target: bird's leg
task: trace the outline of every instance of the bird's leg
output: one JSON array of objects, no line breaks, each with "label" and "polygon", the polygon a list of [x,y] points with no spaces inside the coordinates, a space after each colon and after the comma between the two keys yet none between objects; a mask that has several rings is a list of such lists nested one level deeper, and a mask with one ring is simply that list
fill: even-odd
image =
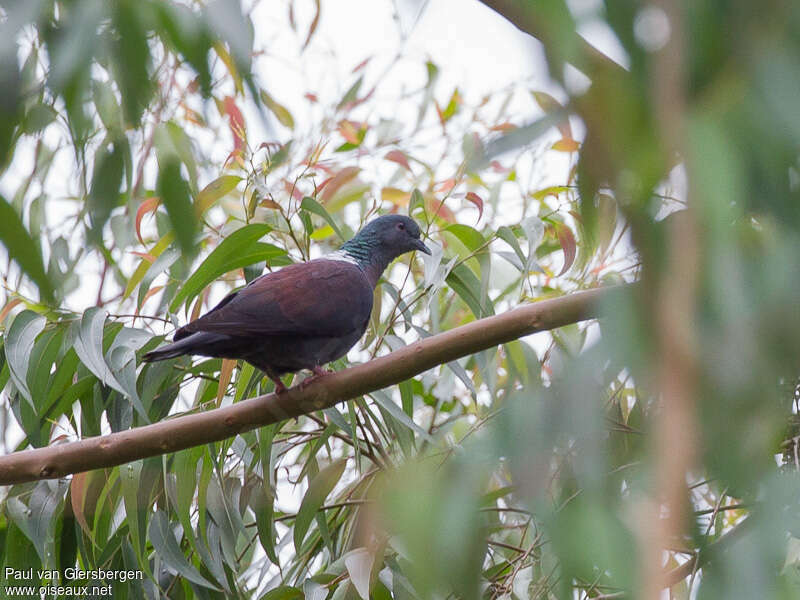
[{"label": "bird's leg", "polygon": [[270,377],[270,378],[274,383],[275,387],[274,388],[274,394],[280,394],[285,393],[289,390],[282,381],[277,377],[274,378]]},{"label": "bird's leg", "polygon": [[261,368],[267,376],[274,384],[274,394],[281,394],[287,392],[287,388],[281,380],[277,373],[271,369],[263,367]]}]

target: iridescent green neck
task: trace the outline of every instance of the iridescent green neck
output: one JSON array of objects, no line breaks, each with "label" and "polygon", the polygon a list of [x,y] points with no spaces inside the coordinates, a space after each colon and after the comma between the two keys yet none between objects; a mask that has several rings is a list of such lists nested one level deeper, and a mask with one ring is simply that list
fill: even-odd
[{"label": "iridescent green neck", "polygon": [[357,263],[367,275],[373,286],[375,285],[385,269],[394,257],[380,242],[377,236],[367,231],[362,230],[359,234],[342,245],[339,252],[343,252]]}]

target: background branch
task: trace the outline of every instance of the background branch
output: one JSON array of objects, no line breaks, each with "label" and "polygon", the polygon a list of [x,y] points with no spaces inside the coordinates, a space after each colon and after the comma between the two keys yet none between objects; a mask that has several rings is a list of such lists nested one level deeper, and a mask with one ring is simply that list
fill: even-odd
[{"label": "background branch", "polygon": [[114,466],[232,437],[238,433],[329,407],[337,403],[401,382],[436,366],[526,335],[555,328],[598,316],[600,301],[630,286],[617,286],[581,292],[524,306],[498,315],[478,320],[417,342],[389,354],[327,376],[302,389],[296,386],[282,395],[268,394],[210,411],[181,416],[138,428],[83,440],[23,451],[0,457],[0,484],[5,485],[41,479],[62,477],[67,474]]}]

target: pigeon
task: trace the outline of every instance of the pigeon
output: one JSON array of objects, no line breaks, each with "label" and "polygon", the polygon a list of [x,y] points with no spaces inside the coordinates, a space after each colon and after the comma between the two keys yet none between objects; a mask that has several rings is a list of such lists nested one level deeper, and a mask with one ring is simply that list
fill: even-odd
[{"label": "pigeon", "polygon": [[145,354],[142,359],[147,362],[166,360],[184,355],[193,355],[244,360],[261,370],[274,382],[276,394],[287,391],[279,376],[307,369],[314,373],[304,383],[325,374],[324,365],[345,355],[365,333],[372,309],[373,291],[385,268],[397,257],[407,252],[418,250],[426,254],[431,252],[420,239],[420,228],[412,218],[399,215],[388,215],[375,218],[335,252],[307,262],[293,264],[263,275],[223,299],[207,313],[177,330],[172,343]]}]

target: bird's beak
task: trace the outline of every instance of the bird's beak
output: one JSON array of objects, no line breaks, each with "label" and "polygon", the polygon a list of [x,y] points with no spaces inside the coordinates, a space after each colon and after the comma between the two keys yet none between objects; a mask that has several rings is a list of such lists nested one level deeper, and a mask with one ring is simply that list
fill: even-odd
[{"label": "bird's beak", "polygon": [[415,247],[414,248],[428,255],[431,255],[431,252],[420,239],[416,239],[412,241],[412,245]]}]

